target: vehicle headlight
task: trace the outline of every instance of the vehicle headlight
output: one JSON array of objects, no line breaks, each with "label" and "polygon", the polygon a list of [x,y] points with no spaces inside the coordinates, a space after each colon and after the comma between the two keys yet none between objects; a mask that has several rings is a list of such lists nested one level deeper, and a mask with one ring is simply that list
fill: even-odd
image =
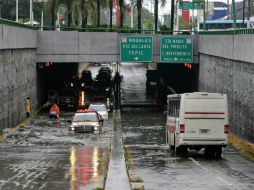
[{"label": "vehicle headlight", "polygon": [[98,130],[98,126],[94,126],[94,130]]},{"label": "vehicle headlight", "polygon": [[72,125],[69,127],[70,131],[74,131],[75,130],[75,126]]}]

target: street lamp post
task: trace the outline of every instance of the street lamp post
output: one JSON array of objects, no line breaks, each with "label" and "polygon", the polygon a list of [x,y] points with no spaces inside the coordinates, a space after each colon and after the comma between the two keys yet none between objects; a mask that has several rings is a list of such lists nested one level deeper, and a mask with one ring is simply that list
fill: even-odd
[{"label": "street lamp post", "polygon": [[32,0],[30,0],[30,25],[33,25],[33,18],[31,17],[33,17],[32,13],[33,15],[32,10]]},{"label": "street lamp post", "polygon": [[134,12],[134,4],[133,0],[132,0],[130,6],[131,4],[131,28],[135,27],[134,26],[133,22],[134,14],[133,16]]},{"label": "street lamp post", "polygon": [[236,13],[235,4],[235,0],[232,0],[233,10],[233,28],[236,29]]},{"label": "street lamp post", "polygon": [[16,22],[18,22],[18,0],[16,0]]},{"label": "street lamp post", "polygon": [[44,11],[43,13],[44,9],[44,0],[42,0],[42,6],[41,19],[41,30],[43,30],[44,24]]},{"label": "street lamp post", "polygon": [[171,21],[170,26],[171,34],[173,34],[174,28],[174,16],[175,2],[174,0],[171,0]]}]

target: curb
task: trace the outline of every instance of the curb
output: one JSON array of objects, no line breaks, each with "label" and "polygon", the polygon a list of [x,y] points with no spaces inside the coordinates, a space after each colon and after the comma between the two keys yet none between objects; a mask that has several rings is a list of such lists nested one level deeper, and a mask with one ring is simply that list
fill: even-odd
[{"label": "curb", "polygon": [[231,134],[229,135],[228,136],[229,143],[233,145],[236,149],[241,150],[242,150],[244,154],[245,153],[249,154],[249,158],[250,156],[253,160],[254,158],[254,144],[247,141],[234,135]]}]

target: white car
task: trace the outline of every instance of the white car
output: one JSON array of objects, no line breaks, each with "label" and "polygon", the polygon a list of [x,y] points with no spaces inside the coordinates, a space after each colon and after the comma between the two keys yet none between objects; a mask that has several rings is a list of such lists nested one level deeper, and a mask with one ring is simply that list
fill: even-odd
[{"label": "white car", "polygon": [[106,104],[100,103],[96,104],[90,104],[88,109],[90,110],[94,110],[98,112],[96,113],[99,113],[104,120],[108,120],[108,111],[105,105]]},{"label": "white car", "polygon": [[103,120],[102,118],[96,111],[92,110],[83,110],[81,109],[76,112],[73,119],[69,128],[70,131],[79,132],[92,132],[99,131],[100,134],[101,130],[101,129],[103,125]]}]

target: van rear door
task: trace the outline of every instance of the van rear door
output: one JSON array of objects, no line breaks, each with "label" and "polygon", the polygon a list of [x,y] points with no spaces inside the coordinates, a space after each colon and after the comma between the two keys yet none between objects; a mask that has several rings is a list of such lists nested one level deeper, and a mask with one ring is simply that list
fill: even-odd
[{"label": "van rear door", "polygon": [[224,133],[224,128],[227,123],[226,121],[227,117],[227,109],[226,100],[223,96],[219,98],[204,97],[206,98],[186,98],[184,104],[184,121],[185,131],[183,135],[185,138],[192,139],[202,139],[211,140],[215,143],[216,141],[225,140],[226,137]]}]

